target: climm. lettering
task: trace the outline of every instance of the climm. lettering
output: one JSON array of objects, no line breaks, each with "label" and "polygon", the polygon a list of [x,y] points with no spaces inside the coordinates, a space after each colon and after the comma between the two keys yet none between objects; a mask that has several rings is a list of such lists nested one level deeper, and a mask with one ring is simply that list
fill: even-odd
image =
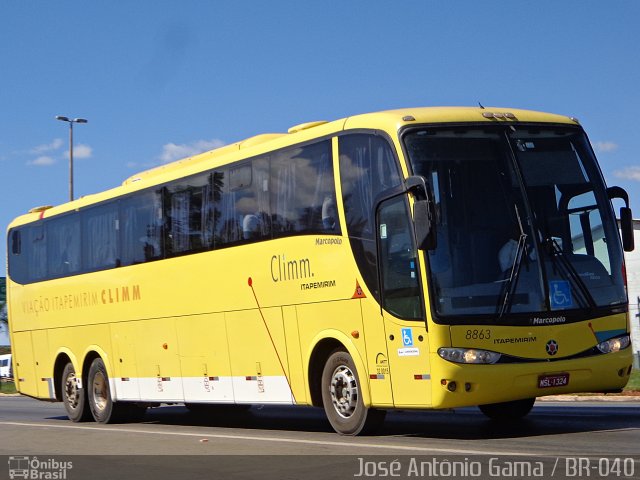
[{"label": "climm. lettering", "polygon": [[134,285],[130,287],[126,286],[110,289],[103,289],[101,293],[101,299],[103,304],[136,301],[141,300],[140,285]]},{"label": "climm. lettering", "polygon": [[296,260],[287,260],[285,254],[275,255],[271,257],[271,274],[273,282],[277,282],[310,278],[314,276],[311,270],[310,261],[308,258],[304,258]]}]

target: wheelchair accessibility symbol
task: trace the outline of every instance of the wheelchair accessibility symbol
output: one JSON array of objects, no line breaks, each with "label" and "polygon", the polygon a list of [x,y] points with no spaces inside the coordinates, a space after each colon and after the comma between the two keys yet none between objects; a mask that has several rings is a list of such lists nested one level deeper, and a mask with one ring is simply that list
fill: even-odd
[{"label": "wheelchair accessibility symbol", "polygon": [[412,329],[410,328],[403,328],[402,330],[401,328],[401,333],[403,345],[405,347],[409,347],[413,346],[413,340]]},{"label": "wheelchair accessibility symbol", "polygon": [[562,309],[571,308],[573,305],[571,290],[570,285],[568,281],[549,281],[550,289],[549,291],[551,308],[554,309]]}]

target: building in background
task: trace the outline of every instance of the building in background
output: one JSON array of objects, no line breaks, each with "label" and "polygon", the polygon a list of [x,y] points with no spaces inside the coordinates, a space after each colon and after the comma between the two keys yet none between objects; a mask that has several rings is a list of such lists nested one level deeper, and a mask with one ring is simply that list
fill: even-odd
[{"label": "building in background", "polygon": [[629,313],[631,324],[632,347],[635,353],[634,360],[634,366],[640,369],[640,310],[639,306],[640,302],[640,220],[633,220],[634,228],[635,250],[632,252],[625,252],[625,261],[627,274],[629,305]]}]

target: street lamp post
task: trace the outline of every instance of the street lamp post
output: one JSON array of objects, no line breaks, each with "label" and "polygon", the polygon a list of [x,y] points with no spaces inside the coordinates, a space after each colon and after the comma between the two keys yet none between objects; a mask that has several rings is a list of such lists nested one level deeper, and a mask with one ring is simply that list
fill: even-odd
[{"label": "street lamp post", "polygon": [[71,202],[74,198],[73,166],[73,123],[87,123],[87,119],[79,118],[69,119],[68,117],[62,116],[56,116],[55,119],[69,123],[69,199]]}]

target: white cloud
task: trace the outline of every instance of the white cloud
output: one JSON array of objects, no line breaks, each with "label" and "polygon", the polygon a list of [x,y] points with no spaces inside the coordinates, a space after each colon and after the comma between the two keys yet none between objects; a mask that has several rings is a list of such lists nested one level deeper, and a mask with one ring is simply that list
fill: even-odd
[{"label": "white cloud", "polygon": [[[69,156],[69,150],[61,151],[61,148],[66,144],[62,139],[56,138],[52,142],[34,147],[28,151],[29,154],[38,155],[36,159],[27,161],[27,165],[34,166],[50,166],[58,162],[55,158],[62,159],[67,159]],[[89,145],[83,144],[74,145],[74,158],[80,159],[89,158],[92,156],[92,149]]]},{"label": "white cloud", "polygon": [[632,166],[619,170],[615,170],[613,173],[614,176],[621,179],[639,181],[640,183],[640,166]]},{"label": "white cloud", "polygon": [[49,156],[41,156],[32,161],[27,162],[27,165],[32,166],[50,166],[56,163],[55,159]]},{"label": "white cloud", "polygon": [[35,147],[30,150],[30,153],[38,155],[44,153],[54,151],[60,149],[64,143],[62,139],[56,137],[51,143],[47,144],[43,144]]},{"label": "white cloud", "polygon": [[[79,159],[90,158],[92,155],[92,149],[89,145],[83,144],[77,144],[79,145],[74,145],[73,152],[74,159]],[[69,154],[68,149],[65,153],[65,157],[68,158]]]},{"label": "white cloud", "polygon": [[618,148],[618,144],[615,143],[610,141],[602,141],[600,142],[596,142],[594,145],[594,149],[599,153],[605,153],[614,151]]},{"label": "white cloud", "polygon": [[162,163],[167,163],[214,149],[218,148],[225,145],[223,141],[216,139],[210,140],[200,140],[192,142],[188,144],[181,144],[169,143],[162,146],[162,154],[158,157]]}]

